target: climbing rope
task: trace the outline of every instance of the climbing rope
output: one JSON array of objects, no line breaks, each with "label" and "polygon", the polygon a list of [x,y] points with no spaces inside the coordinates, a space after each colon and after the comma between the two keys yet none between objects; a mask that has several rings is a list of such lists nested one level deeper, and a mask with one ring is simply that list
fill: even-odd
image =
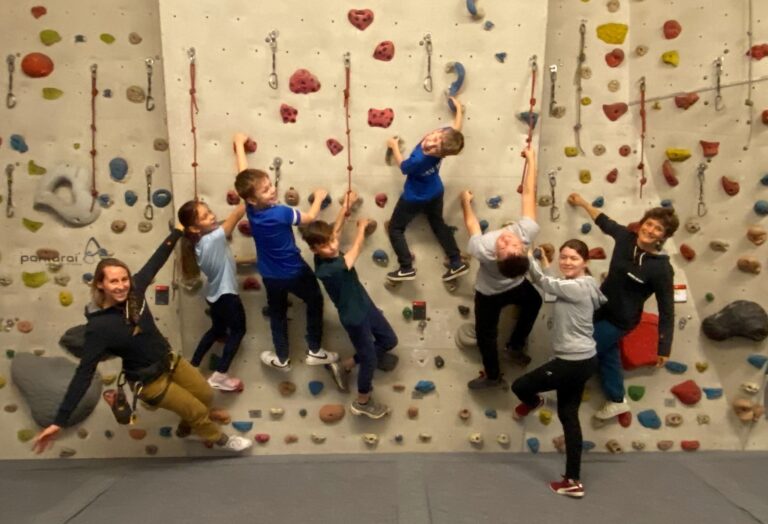
[{"label": "climbing rope", "polygon": [[93,64],[90,66],[91,76],[91,123],[90,127],[91,131],[91,149],[90,149],[92,177],[91,184],[91,189],[92,201],[90,210],[93,211],[98,196],[98,192],[96,186],[96,157],[97,153],[96,148],[96,99],[98,94],[97,83],[97,64]]},{"label": "climbing rope", "polygon": [[15,211],[13,203],[13,175],[15,167],[13,163],[8,163],[5,170],[7,181],[7,190],[6,213],[6,217],[11,219],[14,215]]},{"label": "climbing rope", "polygon": [[645,101],[646,89],[646,80],[644,76],[640,80],[640,106],[641,128],[641,138],[640,161],[637,167],[640,171],[639,190],[639,195],[642,199],[643,191],[643,186],[647,183],[647,179],[645,173],[644,155],[647,125],[646,100]]},{"label": "climbing rope", "polygon": [[573,128],[575,141],[577,147],[581,155],[585,154],[581,144],[582,115],[581,106],[581,102],[583,90],[582,83],[582,74],[583,66],[586,60],[585,49],[586,21],[582,20],[579,29],[580,36],[579,53],[577,59],[577,65],[574,80],[576,87],[576,123]]},{"label": "climbing rope", "polygon": [[15,107],[17,103],[16,98],[13,92],[13,82],[15,67],[15,57],[13,54],[9,54],[6,59],[8,71],[8,92],[6,98],[6,106],[9,110]]},{"label": "climbing rope", "polygon": [[[748,107],[748,118],[747,122],[748,128],[748,133],[746,143],[743,149],[746,151],[750,148],[753,131],[754,106],[754,102],[752,98],[753,82],[753,60],[750,55],[748,62],[748,78],[747,82],[748,90],[748,94],[744,104]],[[748,0],[748,28],[747,32],[748,40],[748,49],[752,50],[753,42],[753,0]]]},{"label": "climbing rope", "polygon": [[[352,173],[353,167],[351,161],[351,134],[349,122],[350,115],[349,112],[350,87],[351,71],[351,57],[349,52],[344,53],[345,80],[344,99],[346,133],[347,149],[347,161],[348,183],[347,196],[351,195],[352,191]],[[346,204],[345,215],[348,217],[351,213],[349,202],[349,198],[345,199]]]},{"label": "climbing rope", "polygon": [[[528,122],[528,131],[525,149],[530,151],[532,143],[533,132],[535,124],[534,117],[534,110],[536,103],[535,92],[538,68],[537,61],[537,56],[535,54],[529,59],[531,71],[531,93],[529,101]],[[518,187],[518,193],[522,193],[523,187],[525,180],[525,176],[528,166],[527,158],[524,163],[522,177],[520,185]]]},{"label": "climbing rope", "polygon": [[198,166],[197,155],[197,131],[196,127],[195,116],[199,111],[196,96],[196,55],[195,48],[193,47],[188,50],[190,85],[189,93],[190,95],[190,109],[191,131],[193,139],[193,161],[191,165],[193,169],[194,185],[194,199],[199,201],[198,192],[198,177],[197,170]]},{"label": "climbing rope", "polygon": [[153,111],[155,108],[155,103],[154,98],[152,95],[152,82],[154,61],[151,57],[145,59],[145,63],[147,75],[147,94],[145,102],[145,107],[147,111]]}]

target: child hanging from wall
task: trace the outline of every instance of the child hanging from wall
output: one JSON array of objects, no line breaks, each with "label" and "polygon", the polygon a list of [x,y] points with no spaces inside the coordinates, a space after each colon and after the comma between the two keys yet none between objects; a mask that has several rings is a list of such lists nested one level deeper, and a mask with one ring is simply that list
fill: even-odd
[{"label": "child hanging from wall", "polygon": [[182,265],[182,271],[188,271],[188,263],[193,263],[204,273],[207,279],[205,298],[210,308],[212,326],[201,338],[190,362],[194,367],[199,367],[203,358],[216,340],[225,339],[224,347],[215,372],[208,379],[209,386],[222,391],[242,391],[243,385],[241,380],[229,376],[228,372],[233,359],[246,332],[246,320],[244,308],[238,293],[235,261],[227,242],[237,224],[245,214],[245,204],[239,204],[219,226],[216,217],[207,204],[197,200],[187,202],[180,207],[178,213],[179,222],[184,226],[184,236],[182,247],[187,264]]},{"label": "child hanging from wall", "polygon": [[366,219],[358,219],[355,239],[349,250],[345,253],[339,251],[339,236],[346,220],[346,211],[358,200],[355,192],[348,192],[334,225],[319,220],[310,223],[302,234],[315,256],[315,269],[317,277],[322,281],[329,296],[337,307],[341,323],[347,332],[356,352],[354,356],[342,362],[343,370],[334,367],[334,372],[342,375],[336,382],[346,381],[342,376],[359,364],[358,385],[358,396],[349,409],[354,415],[364,415],[376,420],[388,415],[389,409],[386,405],[375,402],[371,395],[374,369],[391,370],[397,365],[398,357],[389,352],[399,343],[397,337],[391,326],[373,302],[360,282],[354,267],[355,262],[360,254],[365,237],[365,231],[370,221]]},{"label": "child hanging from wall", "polygon": [[289,293],[299,297],[306,305],[308,351],[306,361],[307,365],[324,365],[338,361],[338,353],[325,351],[321,346],[323,314],[323,297],[314,274],[302,257],[296,245],[292,227],[307,224],[314,221],[327,194],[323,188],[315,190],[313,203],[308,212],[302,213],[290,207],[278,204],[276,190],[269,177],[264,171],[248,168],[245,150],[246,135],[238,132],[234,137],[238,174],[235,181],[236,192],[246,201],[246,211],[257,252],[257,266],[266,289],[274,351],[263,351],[260,358],[265,365],[284,372],[290,371],[287,310]]},{"label": "child hanging from wall", "polygon": [[[556,390],[558,417],[563,426],[566,450],[566,470],[562,480],[550,482],[550,488],[556,493],[577,498],[584,497],[584,488],[580,480],[580,473],[582,446],[582,435],[578,414],[585,383],[598,369],[596,345],[593,335],[593,314],[607,300],[588,271],[589,250],[585,243],[577,239],[570,239],[562,245],[559,252],[559,268],[564,278],[558,278],[544,274],[537,260],[529,254],[531,281],[544,291],[556,297],[553,315],[552,345],[555,356],[549,362],[518,378],[512,385],[512,390],[522,402],[514,410],[513,417],[520,420],[543,404],[543,398],[537,393]],[[549,265],[546,257],[542,255],[542,265]]]},{"label": "child hanging from wall", "polygon": [[418,214],[425,213],[430,226],[449,260],[449,267],[442,277],[442,281],[449,281],[457,278],[469,271],[469,266],[463,262],[453,232],[443,219],[444,186],[438,173],[443,157],[459,154],[464,147],[464,137],[461,132],[463,108],[456,98],[450,97],[456,108],[453,126],[437,129],[425,135],[412,152],[408,159],[404,160],[400,152],[398,137],[390,138],[387,143],[395,161],[406,178],[403,192],[396,205],[391,218],[388,231],[391,244],[398,258],[399,268],[387,274],[387,278],[391,281],[415,280],[416,271],[413,265],[413,259],[405,237],[405,228]]}]

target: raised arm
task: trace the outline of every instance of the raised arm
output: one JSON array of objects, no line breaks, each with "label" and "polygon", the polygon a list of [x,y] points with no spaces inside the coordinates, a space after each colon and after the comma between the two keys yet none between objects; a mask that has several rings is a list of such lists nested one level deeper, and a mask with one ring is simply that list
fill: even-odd
[{"label": "raised arm", "polygon": [[580,207],[584,209],[593,221],[601,214],[601,211],[593,206],[588,202],[578,193],[573,193],[568,196],[567,201],[570,205],[576,207]]},{"label": "raised arm", "polygon": [[387,139],[387,147],[392,150],[393,158],[397,166],[400,167],[404,159],[400,151],[399,142],[399,137],[395,136]]},{"label": "raised arm", "polygon": [[463,123],[463,106],[459,100],[455,97],[448,97],[453,103],[456,110],[452,127],[457,131],[461,131]]},{"label": "raised arm", "polygon": [[470,190],[466,189],[460,194],[460,198],[463,214],[465,226],[469,235],[473,236],[482,232],[479,222],[472,207],[472,203],[474,196]]},{"label": "raised arm", "polygon": [[239,132],[234,135],[233,141],[236,159],[237,174],[249,168],[248,165],[245,149],[245,144],[249,136],[241,132]]},{"label": "raised arm", "polygon": [[230,237],[234,229],[245,214],[245,203],[241,202],[229,215],[220,226],[224,229],[225,236]]},{"label": "raised arm", "polygon": [[310,223],[315,220],[321,209],[322,203],[328,194],[325,189],[316,189],[313,194],[314,196],[313,202],[309,210],[301,213],[301,219],[300,224],[305,225]]},{"label": "raised arm", "polygon": [[345,193],[343,202],[340,210],[335,221],[333,229],[334,234],[338,235],[342,229],[345,223],[347,217],[346,213],[348,208],[351,210],[352,207],[358,199],[357,193],[353,191]]},{"label": "raised arm", "polygon": [[526,159],[526,168],[522,190],[521,205],[521,215],[536,221],[537,206],[536,205],[536,187],[538,170],[537,167],[536,153],[530,148],[523,151],[523,155]]},{"label": "raised arm", "polygon": [[177,242],[183,235],[183,229],[179,224],[160,245],[145,264],[133,277],[133,281],[136,293],[142,297],[146,289],[172,253]]},{"label": "raised arm", "polygon": [[529,253],[529,274],[532,283],[536,284],[545,292],[555,296],[565,301],[572,302],[583,298],[585,291],[576,281],[567,279],[562,279],[548,275],[543,271],[538,260]]},{"label": "raised arm", "polygon": [[357,229],[354,241],[351,247],[344,255],[344,260],[347,268],[351,270],[360,254],[365,238],[365,230],[369,222],[369,219],[359,219],[357,223]]}]

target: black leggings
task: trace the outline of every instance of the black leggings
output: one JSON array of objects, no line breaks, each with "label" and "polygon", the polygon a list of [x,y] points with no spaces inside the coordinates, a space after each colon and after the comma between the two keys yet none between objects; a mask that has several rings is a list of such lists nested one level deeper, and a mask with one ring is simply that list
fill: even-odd
[{"label": "black leggings", "polygon": [[566,448],[566,471],[565,476],[570,479],[579,480],[583,439],[578,414],[585,383],[597,369],[597,356],[588,359],[572,361],[556,358],[517,379],[512,386],[512,390],[522,402],[531,407],[535,407],[538,401],[537,394],[541,392],[556,390],[557,396],[558,417],[563,426]]},{"label": "black leggings", "polygon": [[219,339],[225,339],[223,351],[216,370],[221,373],[227,373],[234,357],[246,332],[246,318],[244,309],[238,294],[223,294],[214,303],[209,303],[212,326],[202,337],[191,360],[192,364],[196,367],[200,366],[202,360],[215,342]]}]

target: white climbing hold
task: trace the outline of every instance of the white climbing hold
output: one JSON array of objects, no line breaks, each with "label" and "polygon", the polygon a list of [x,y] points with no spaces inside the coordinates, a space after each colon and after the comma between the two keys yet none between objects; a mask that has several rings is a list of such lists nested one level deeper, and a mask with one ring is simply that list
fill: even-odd
[{"label": "white climbing hold", "polygon": [[[95,221],[99,216],[101,207],[93,205],[93,200],[90,177],[86,170],[75,166],[61,165],[43,175],[39,181],[34,198],[34,207],[48,207],[70,225],[77,226],[85,226]],[[56,192],[60,187],[68,187],[71,192],[71,198],[65,199],[60,197]]]}]

